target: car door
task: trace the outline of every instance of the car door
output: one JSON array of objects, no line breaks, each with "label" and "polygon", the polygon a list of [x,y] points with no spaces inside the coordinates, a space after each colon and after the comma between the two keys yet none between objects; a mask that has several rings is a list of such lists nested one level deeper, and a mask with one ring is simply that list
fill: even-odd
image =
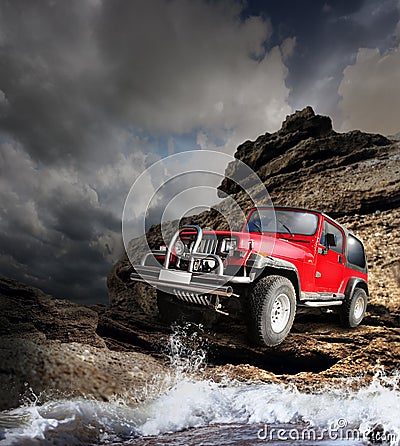
[{"label": "car door", "polygon": [[[338,292],[343,279],[345,259],[344,256],[344,232],[340,227],[325,219],[324,223],[317,256],[315,280],[317,292]],[[335,243],[330,244],[328,243],[334,239]]]}]

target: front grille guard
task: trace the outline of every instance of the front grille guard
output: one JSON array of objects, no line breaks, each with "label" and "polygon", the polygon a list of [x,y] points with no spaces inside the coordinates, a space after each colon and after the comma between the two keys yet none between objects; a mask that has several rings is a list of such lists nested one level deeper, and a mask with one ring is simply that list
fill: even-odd
[{"label": "front grille guard", "polygon": [[[233,292],[232,284],[246,284],[252,282],[254,278],[246,276],[234,276],[232,277],[224,275],[224,266],[221,257],[211,253],[197,252],[200,246],[203,235],[202,229],[197,225],[185,225],[176,231],[165,251],[159,250],[155,250],[148,253],[143,256],[140,265],[134,266],[135,270],[130,277],[133,282],[144,282],[157,287],[158,286],[169,290],[182,300],[194,303],[206,303],[207,299],[203,302],[200,298],[201,295],[213,295],[217,297],[224,297],[239,296]],[[185,254],[185,258],[188,262],[188,267],[187,272],[192,274],[191,279],[189,283],[182,283],[166,280],[161,277],[160,270],[169,270],[176,271],[170,267],[170,260],[173,248],[177,240],[181,233],[188,230],[195,230],[197,234],[195,242],[192,247],[190,252]],[[207,258],[213,259],[217,262],[217,266],[212,273],[201,274],[193,270],[194,262],[198,259],[205,259]],[[164,265],[157,266],[148,264],[149,257],[155,260],[156,255],[160,256],[165,255]],[[215,304],[215,309],[220,308],[218,299]],[[230,282],[229,286],[226,282]]]},{"label": "front grille guard", "polygon": [[218,275],[223,275],[224,267],[222,260],[218,255],[211,253],[197,252],[201,244],[203,236],[203,232],[199,225],[185,225],[178,229],[173,236],[168,246],[166,251],[153,251],[148,253],[142,258],[141,263],[142,266],[146,266],[147,259],[155,254],[162,255],[165,253],[165,259],[163,267],[169,269],[172,250],[180,234],[186,230],[195,230],[197,234],[195,243],[192,247],[190,252],[185,254],[184,259],[188,261],[188,272],[194,272],[194,264],[197,259],[214,259],[218,265],[214,272]]}]

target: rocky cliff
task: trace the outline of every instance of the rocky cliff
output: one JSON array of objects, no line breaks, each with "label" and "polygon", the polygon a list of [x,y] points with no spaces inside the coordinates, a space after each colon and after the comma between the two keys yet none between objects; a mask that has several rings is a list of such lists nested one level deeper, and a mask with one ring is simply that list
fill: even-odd
[{"label": "rocky cliff", "polygon": [[[340,133],[333,131],[330,118],[315,115],[311,107],[287,117],[279,131],[273,134],[262,135],[253,142],[248,141],[239,146],[234,156],[252,168],[263,181],[275,204],[286,205],[296,205],[320,210],[334,217],[368,213],[398,208],[400,204],[400,157],[399,146],[381,135],[371,134],[355,131]],[[239,192],[237,185],[226,178],[219,187],[220,191],[232,194]],[[226,168],[232,178],[241,177],[237,163],[233,162]]]}]

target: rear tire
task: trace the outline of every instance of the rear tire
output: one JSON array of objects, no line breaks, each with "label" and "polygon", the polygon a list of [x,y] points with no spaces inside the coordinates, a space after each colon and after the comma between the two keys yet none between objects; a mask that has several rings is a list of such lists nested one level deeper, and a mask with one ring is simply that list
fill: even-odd
[{"label": "rear tire", "polygon": [[350,298],[346,297],[343,302],[340,311],[340,317],[342,326],[349,328],[354,328],[358,326],[362,321],[364,317],[366,311],[368,298],[366,292],[360,288],[356,288],[354,292]]},{"label": "rear tire", "polygon": [[296,294],[293,286],[289,279],[281,276],[268,276],[260,280],[253,289],[250,296],[250,304],[251,314],[249,330],[253,340],[258,344],[269,346],[275,346],[279,344],[286,338],[292,327],[296,311]]}]

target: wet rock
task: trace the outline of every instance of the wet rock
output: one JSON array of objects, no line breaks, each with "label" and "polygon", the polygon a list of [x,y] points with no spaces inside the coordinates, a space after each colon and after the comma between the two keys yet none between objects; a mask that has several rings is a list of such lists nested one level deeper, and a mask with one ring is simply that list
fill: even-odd
[{"label": "wet rock", "polygon": [[[126,402],[132,404],[165,391],[171,384],[174,373],[168,366],[170,351],[168,347],[173,329],[157,318],[138,309],[131,311],[101,306],[86,307],[54,299],[33,288],[7,280],[0,280],[2,291],[0,298],[3,320],[0,342],[0,401],[2,409],[18,406],[30,388],[43,401],[52,398],[85,396],[104,401],[121,398]],[[193,356],[199,346],[207,351],[207,366],[194,371],[194,376],[211,378],[218,381],[225,380],[276,382],[295,384],[300,389],[312,391],[327,385],[342,385],[344,381],[366,383],[381,366],[389,373],[397,369],[400,357],[400,329],[383,324],[378,326],[364,324],[355,330],[345,330],[339,326],[337,314],[299,315],[289,336],[283,344],[274,348],[255,347],[248,340],[245,325],[223,318],[216,326],[207,330],[194,325],[189,329],[197,334],[195,344],[188,330],[179,339],[184,344],[188,342],[187,355]],[[372,312],[367,318],[390,315],[385,307],[377,305],[371,308]],[[75,321],[67,323],[72,314]],[[70,334],[66,337],[66,323]],[[87,327],[82,332],[78,327]],[[39,307],[41,312],[38,325]]]},{"label": "wet rock", "polygon": [[[54,397],[88,396],[104,401],[120,397],[131,403],[147,398],[151,392],[162,389],[167,372],[162,362],[155,359],[132,348],[118,351],[107,348],[107,340],[97,334],[99,318],[104,318],[105,307],[96,307],[97,311],[71,302],[58,300],[46,295],[39,290],[8,279],[0,279],[0,410],[18,406],[25,397],[32,397],[32,393],[44,400]],[[125,339],[132,345],[138,340],[135,336]],[[118,339],[119,332],[113,331]]]},{"label": "wet rock", "polygon": [[89,308],[77,305],[67,301],[54,299],[34,287],[30,287],[9,279],[1,279],[0,284],[0,313],[2,317],[2,323],[0,327],[0,335],[30,337],[44,337],[47,341],[56,339],[63,342],[79,342],[97,347],[104,347],[105,343],[96,333],[98,314]]},{"label": "wet rock", "polygon": [[122,397],[126,403],[132,404],[143,400],[152,395],[151,391],[161,391],[167,374],[162,364],[149,356],[138,352],[114,351],[104,348],[95,347],[76,342],[44,341],[37,338],[1,337],[0,356],[1,360],[0,371],[0,410],[19,406],[24,399],[32,394],[38,396],[40,402],[55,399],[82,396],[103,401],[108,401]]}]

